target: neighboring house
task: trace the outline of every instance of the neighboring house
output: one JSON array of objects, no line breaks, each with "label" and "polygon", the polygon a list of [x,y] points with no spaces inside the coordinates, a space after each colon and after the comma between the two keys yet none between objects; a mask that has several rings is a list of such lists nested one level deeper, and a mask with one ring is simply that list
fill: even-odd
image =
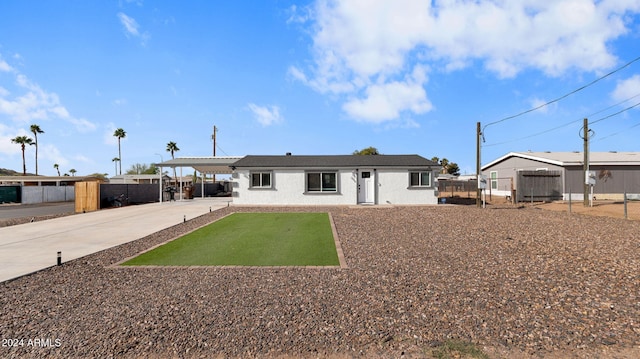
[{"label": "neighboring house", "polygon": [[[511,152],[483,166],[482,173],[487,179],[487,191],[493,195],[504,196],[516,195],[517,201],[544,200],[569,199],[569,193],[574,200],[583,200],[585,174],[583,166],[584,160],[584,152]],[[591,152],[589,157],[589,170],[595,175],[596,183],[593,189],[594,196],[598,199],[622,199],[625,191],[629,198],[640,198],[640,152]]]},{"label": "neighboring house", "polygon": [[233,204],[330,205],[378,204],[438,204],[436,176],[440,168],[439,164],[417,155],[338,155],[316,156],[288,155],[282,156],[249,156],[240,159],[231,166],[233,170]]}]

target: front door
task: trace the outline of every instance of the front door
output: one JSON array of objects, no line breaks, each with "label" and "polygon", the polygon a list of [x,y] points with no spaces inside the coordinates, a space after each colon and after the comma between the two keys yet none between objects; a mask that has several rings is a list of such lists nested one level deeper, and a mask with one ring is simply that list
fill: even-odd
[{"label": "front door", "polygon": [[375,172],[371,170],[360,170],[358,178],[358,203],[362,203],[373,204],[375,200],[375,188],[374,184],[375,182],[374,178]]}]

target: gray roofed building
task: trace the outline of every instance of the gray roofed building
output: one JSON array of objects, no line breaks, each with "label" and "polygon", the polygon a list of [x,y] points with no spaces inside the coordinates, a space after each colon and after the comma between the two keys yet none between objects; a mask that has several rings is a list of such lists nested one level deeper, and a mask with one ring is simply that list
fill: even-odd
[{"label": "gray roofed building", "polygon": [[436,176],[440,169],[440,165],[418,155],[293,155],[269,156],[249,155],[233,163],[233,200],[235,204],[262,205],[307,205],[410,204],[437,204]]},{"label": "gray roofed building", "polygon": [[426,159],[418,155],[280,155],[276,156],[264,155],[248,155],[234,163],[232,166],[238,168],[259,168],[272,167],[285,168],[289,167],[298,168],[308,167],[325,168],[380,167],[419,167],[440,166],[436,163]]},{"label": "gray roofed building", "polygon": [[[487,178],[488,190],[494,195],[515,196],[518,201],[568,199],[583,200],[585,174],[583,166],[584,162],[584,152],[511,152],[482,166],[482,172]],[[593,193],[599,199],[610,199],[617,200],[622,199],[625,191],[629,198],[640,198],[640,152],[612,152],[590,152],[589,157],[589,170],[596,179],[596,183],[593,187]]]}]

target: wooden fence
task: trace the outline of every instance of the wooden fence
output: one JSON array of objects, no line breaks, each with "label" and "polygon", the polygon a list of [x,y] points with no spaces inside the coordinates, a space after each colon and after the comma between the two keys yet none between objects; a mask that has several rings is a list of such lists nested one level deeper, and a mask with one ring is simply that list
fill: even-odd
[{"label": "wooden fence", "polygon": [[84,182],[75,182],[75,213],[81,213],[99,210],[100,198],[100,185],[99,181],[88,181]]}]

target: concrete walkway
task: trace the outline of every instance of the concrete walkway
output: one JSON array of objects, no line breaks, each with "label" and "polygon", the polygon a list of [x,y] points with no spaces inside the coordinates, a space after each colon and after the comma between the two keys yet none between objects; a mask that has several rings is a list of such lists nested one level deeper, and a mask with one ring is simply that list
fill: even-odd
[{"label": "concrete walkway", "polygon": [[0,228],[0,282],[15,278],[55,265],[57,261],[57,251],[62,252],[62,262],[69,261],[112,247],[135,240],[182,222],[186,216],[187,220],[226,206],[232,198],[206,198],[173,202],[156,203],[103,210],[42,221]]}]

